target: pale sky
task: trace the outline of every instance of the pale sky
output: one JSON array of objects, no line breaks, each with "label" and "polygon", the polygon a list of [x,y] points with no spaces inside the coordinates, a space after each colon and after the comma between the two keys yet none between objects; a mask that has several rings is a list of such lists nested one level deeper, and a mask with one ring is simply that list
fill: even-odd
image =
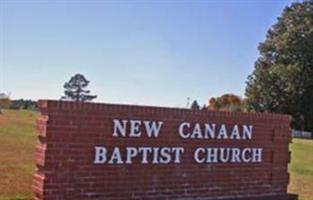
[{"label": "pale sky", "polygon": [[63,85],[74,73],[82,73],[91,82],[89,88],[93,94],[98,95],[97,102],[185,107],[189,96],[191,100],[196,99],[201,105],[207,104],[209,97],[230,93],[244,96],[247,77],[253,71],[254,63],[258,56],[257,45],[265,39],[266,32],[276,21],[285,6],[293,2],[288,0],[187,0],[132,1],[68,0],[43,1],[39,0],[0,0],[0,92],[10,92],[13,99],[21,98],[28,99],[59,99],[64,93]]}]

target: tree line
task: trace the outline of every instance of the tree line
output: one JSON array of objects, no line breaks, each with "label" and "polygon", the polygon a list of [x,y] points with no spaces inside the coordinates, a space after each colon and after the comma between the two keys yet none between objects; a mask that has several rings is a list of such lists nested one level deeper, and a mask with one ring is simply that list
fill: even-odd
[{"label": "tree line", "polygon": [[36,110],[37,108],[37,102],[33,100],[27,99],[18,99],[12,100],[8,97],[6,98],[4,98],[0,99],[0,110],[1,108],[10,109],[18,110],[21,109],[32,110]]}]

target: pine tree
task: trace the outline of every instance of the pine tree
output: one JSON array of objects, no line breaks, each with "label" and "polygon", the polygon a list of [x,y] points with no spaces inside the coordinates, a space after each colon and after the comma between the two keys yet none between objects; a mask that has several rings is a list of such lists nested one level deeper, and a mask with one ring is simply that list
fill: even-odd
[{"label": "pine tree", "polygon": [[191,105],[191,109],[194,110],[200,110],[200,107],[197,101],[195,99]]},{"label": "pine tree", "polygon": [[65,92],[64,90],[65,95],[60,99],[66,100],[70,100],[74,101],[79,102],[91,101],[97,97],[96,95],[89,95],[90,91],[85,89],[88,85],[90,82],[81,74],[74,74],[76,75],[72,76],[70,80],[64,84],[64,86]]}]

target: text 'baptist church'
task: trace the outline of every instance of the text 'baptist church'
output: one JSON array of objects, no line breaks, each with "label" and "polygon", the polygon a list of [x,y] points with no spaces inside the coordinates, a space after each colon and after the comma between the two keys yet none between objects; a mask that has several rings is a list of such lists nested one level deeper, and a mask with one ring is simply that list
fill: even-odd
[{"label": "text 'baptist church'", "polygon": [[[114,147],[110,150],[104,146],[95,146],[95,153],[94,164],[131,164],[137,159],[142,164],[169,164],[171,163],[178,164],[182,162],[182,157],[186,150],[182,147],[148,147],[144,146],[140,147],[129,146],[122,149],[119,147]],[[193,139],[239,140],[252,140],[253,134],[253,125],[234,125],[228,128],[226,124],[204,123],[205,124],[195,123],[183,122],[179,124],[177,132],[179,137],[184,140]],[[210,163],[257,163],[262,162],[262,148],[247,148],[225,147],[221,148],[217,147],[198,147],[193,150],[193,159],[197,164]],[[113,132],[111,136],[123,138],[127,137],[138,138],[145,136],[149,138],[157,139],[160,135],[164,122],[162,121],[123,120],[113,119]]]}]

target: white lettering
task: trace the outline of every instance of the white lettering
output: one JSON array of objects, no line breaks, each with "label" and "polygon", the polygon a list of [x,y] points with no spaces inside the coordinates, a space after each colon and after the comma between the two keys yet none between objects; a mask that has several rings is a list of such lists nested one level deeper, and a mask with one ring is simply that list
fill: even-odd
[{"label": "white lettering", "polygon": [[257,149],[253,149],[252,154],[252,162],[262,162],[262,148],[255,148]]},{"label": "white lettering", "polygon": [[184,128],[187,127],[185,128],[190,128],[190,123],[185,122],[183,123],[179,126],[179,134],[181,138],[185,139],[190,137],[190,133],[184,133]]},{"label": "white lettering", "polygon": [[211,127],[210,124],[205,124],[205,134],[204,138],[207,139],[209,138],[214,139],[215,137],[215,130],[216,124],[211,124]]},{"label": "white lettering", "polygon": [[159,147],[154,147],[153,150],[153,159],[152,163],[154,164],[158,164],[159,162],[158,157],[159,155],[158,150],[159,152]]},{"label": "white lettering", "polygon": [[198,163],[200,164],[205,162],[205,158],[200,159],[199,156],[200,153],[204,153],[205,151],[205,149],[203,148],[197,148],[195,151],[194,156],[194,160]]},{"label": "white lettering", "polygon": [[107,160],[106,156],[107,150],[105,147],[97,146],[95,146],[95,157],[94,164],[102,164],[106,162]]},{"label": "white lettering", "polygon": [[230,139],[240,139],[240,137],[238,125],[235,125],[232,130],[230,137]]},{"label": "white lettering", "polygon": [[218,148],[207,148],[206,153],[207,153],[207,157],[206,162],[209,163],[217,163],[218,161]]},{"label": "white lettering", "polygon": [[132,158],[136,157],[138,153],[138,152],[137,148],[133,147],[127,147],[126,149],[126,153],[127,157],[126,162],[127,164],[131,164],[132,162]]},{"label": "white lettering", "polygon": [[217,139],[228,139],[227,130],[225,124],[222,124],[220,128],[219,133],[217,137]]},{"label": "white lettering", "polygon": [[220,148],[220,160],[224,163],[225,163],[229,161],[230,153],[230,148],[225,148],[227,149],[223,148]]},{"label": "white lettering", "polygon": [[111,164],[123,164],[123,162],[121,156],[120,151],[118,147],[115,147],[112,154],[111,158],[108,163]]},{"label": "white lettering", "polygon": [[[252,161],[251,160],[251,154],[250,156],[251,152],[251,149],[249,148],[245,148],[244,150],[243,148],[242,155],[242,160],[247,163],[248,162]],[[247,158],[247,154],[248,152],[248,156]]]},{"label": "white lettering", "polygon": [[137,120],[130,120],[130,126],[131,124],[130,130],[130,132],[129,136],[132,137],[140,137],[141,135],[140,129],[141,121]]},{"label": "white lettering", "polygon": [[192,134],[190,138],[199,138],[199,139],[203,138],[202,135],[201,131],[200,124],[196,123],[198,124],[195,124]]},{"label": "white lettering", "polygon": [[170,155],[171,151],[171,148],[167,147],[165,147],[161,149],[160,154],[161,154],[160,157],[161,155],[160,159],[160,163],[165,164],[169,163],[171,160],[171,153]]},{"label": "white lettering", "polygon": [[241,162],[240,157],[240,149],[238,148],[232,148],[232,157],[231,162]]},{"label": "white lettering", "polygon": [[172,148],[172,150],[174,154],[175,158],[174,156],[174,163],[181,163],[181,156],[184,152],[184,148],[180,147],[176,147]]},{"label": "white lettering", "polygon": [[246,126],[248,125],[243,125],[243,134],[242,139],[250,139],[251,141],[252,137],[252,133],[253,127],[252,125]]},{"label": "white lettering", "polygon": [[126,136],[126,132],[127,120],[122,120],[122,121],[115,119],[113,120],[114,124],[114,130],[113,135],[114,137],[118,137],[119,135],[124,137]]},{"label": "white lettering", "polygon": [[161,122],[160,120],[157,125],[155,121],[152,122],[148,121],[144,121],[145,128],[148,136],[149,137],[155,136],[153,137],[157,138],[158,136],[160,131],[163,124],[162,120]]},{"label": "white lettering", "polygon": [[152,151],[152,148],[150,147],[140,147],[139,150],[140,153],[142,153],[142,159],[141,163],[143,164],[147,164],[148,162],[148,158],[147,160],[148,154],[149,153],[153,152]]}]

